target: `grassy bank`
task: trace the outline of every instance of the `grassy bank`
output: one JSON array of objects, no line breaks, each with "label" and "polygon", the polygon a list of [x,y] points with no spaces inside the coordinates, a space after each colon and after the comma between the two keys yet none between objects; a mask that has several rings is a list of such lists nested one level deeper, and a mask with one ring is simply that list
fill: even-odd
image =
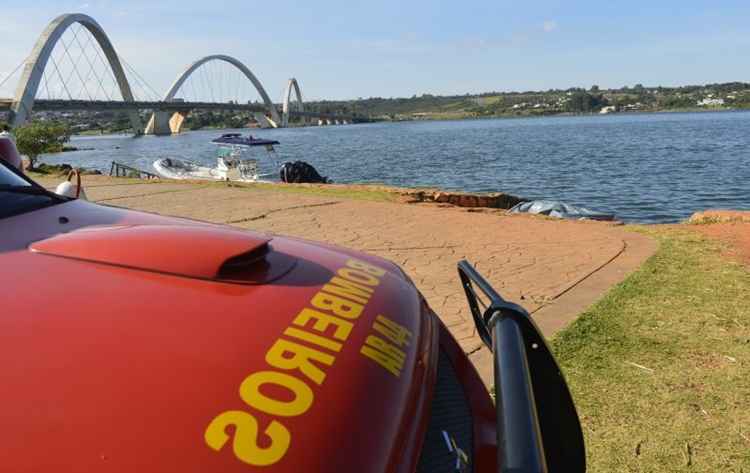
[{"label": "grassy bank", "polygon": [[[229,187],[249,192],[258,191],[267,191],[318,196],[339,199],[348,199],[384,202],[394,202],[399,200],[399,195],[396,188],[389,188],[385,186],[369,185],[336,185],[294,184],[266,183],[214,182],[210,181],[181,181],[164,179],[154,180],[147,180],[132,178],[113,178],[105,175],[97,176],[85,175],[83,179],[84,188],[129,185],[150,185],[154,186],[167,185],[193,184],[197,187],[205,187],[209,186],[223,188]],[[57,168],[51,166],[46,169],[40,169],[33,171],[27,171],[27,175],[42,185],[51,188],[65,180],[66,173]]]},{"label": "grassy bank", "polygon": [[720,245],[684,230],[650,228],[643,230],[660,240],[661,248],[639,271],[617,286],[553,341],[553,347],[570,383],[582,420],[587,443],[590,472],[660,472],[665,471],[750,472],[750,271],[720,256]]},{"label": "grassy bank", "polygon": [[[245,189],[250,191],[255,190],[267,190],[279,192],[308,195],[313,195],[334,198],[388,202],[396,201],[399,196],[395,193],[373,187],[350,185],[318,185],[296,184],[262,183],[231,183],[230,186]],[[226,186],[229,184],[223,183],[216,183],[217,186]]]}]

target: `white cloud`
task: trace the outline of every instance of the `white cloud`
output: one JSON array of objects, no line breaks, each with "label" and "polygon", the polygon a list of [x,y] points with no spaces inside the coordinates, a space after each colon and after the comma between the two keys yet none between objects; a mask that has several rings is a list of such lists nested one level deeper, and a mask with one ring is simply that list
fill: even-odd
[{"label": "white cloud", "polygon": [[547,20],[543,22],[543,30],[548,33],[554,31],[558,28],[558,25],[556,21],[552,20]]}]

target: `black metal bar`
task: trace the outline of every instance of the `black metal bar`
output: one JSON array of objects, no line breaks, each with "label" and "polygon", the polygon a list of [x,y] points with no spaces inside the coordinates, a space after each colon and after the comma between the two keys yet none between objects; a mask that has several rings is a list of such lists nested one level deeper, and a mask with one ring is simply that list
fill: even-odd
[{"label": "black metal bar", "polygon": [[[520,473],[547,473],[547,468],[543,439],[539,421],[532,380],[521,322],[529,317],[528,313],[518,305],[505,301],[479,273],[465,260],[458,263],[458,270],[479,335],[493,352],[496,398],[498,454],[498,471]],[[479,310],[475,286],[491,301],[488,309],[483,315]]]},{"label": "black metal bar", "polygon": [[462,259],[458,264],[460,274],[463,273],[470,279],[472,283],[477,285],[488,297],[488,298],[494,302],[506,302],[494,289],[476,270],[468,261]]},{"label": "black metal bar", "polygon": [[158,175],[145,171],[126,165],[113,161],[111,166],[110,175],[112,175],[114,169],[115,177],[128,177],[128,171],[136,174],[140,179],[144,179],[144,175],[146,179],[159,179]]},{"label": "black metal bar", "polygon": [[492,338],[489,332],[487,324],[483,317],[478,305],[478,299],[472,284],[475,279],[476,273],[470,265],[465,260],[458,263],[459,271],[459,276],[466,294],[472,316],[480,338],[487,347],[492,351]]},{"label": "black metal bar", "polygon": [[[575,405],[563,375],[543,336],[526,310],[518,305],[504,300],[479,273],[466,260],[458,263],[458,270],[479,335],[493,352],[497,411],[498,469],[502,472],[533,473],[584,473],[586,469],[585,443]],[[484,314],[479,309],[477,291],[481,291],[490,303]]]},{"label": "black metal bar", "polygon": [[500,315],[493,327],[494,372],[496,395],[496,408],[498,423],[498,471],[503,472],[532,473],[544,473],[548,471],[545,459],[543,444],[529,368],[523,334],[517,322],[511,318],[504,318]]}]

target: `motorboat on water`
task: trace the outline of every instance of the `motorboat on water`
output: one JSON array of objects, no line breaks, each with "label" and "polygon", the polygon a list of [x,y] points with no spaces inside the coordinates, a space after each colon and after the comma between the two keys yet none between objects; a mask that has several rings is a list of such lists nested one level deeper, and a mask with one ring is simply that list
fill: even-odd
[{"label": "motorboat on water", "polygon": [[212,141],[212,143],[224,146],[237,147],[247,147],[264,146],[268,151],[273,151],[273,146],[280,144],[279,141],[256,138],[251,135],[243,136],[239,133],[227,133],[229,134],[224,134]]},{"label": "motorboat on water", "polygon": [[211,167],[178,158],[163,158],[152,163],[157,172],[164,177],[172,179],[188,179],[251,182],[264,182],[264,178],[275,176],[276,172],[263,174],[260,170],[257,159],[243,157],[246,151],[256,147],[264,147],[278,168],[278,163],[275,158],[275,151],[274,146],[280,143],[275,140],[269,140],[256,138],[250,135],[244,136],[238,133],[228,133],[210,141],[219,146],[216,166]]}]

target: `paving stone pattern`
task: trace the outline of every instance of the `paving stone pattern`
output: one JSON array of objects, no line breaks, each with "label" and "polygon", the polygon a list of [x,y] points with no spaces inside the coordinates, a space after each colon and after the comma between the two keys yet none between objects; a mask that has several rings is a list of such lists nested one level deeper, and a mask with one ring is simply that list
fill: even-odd
[{"label": "paving stone pattern", "polygon": [[[478,212],[439,204],[403,204],[344,199],[279,191],[168,182],[144,183],[86,176],[86,192],[92,201],[167,215],[185,217],[326,242],[371,253],[393,261],[400,265],[412,279],[467,353],[472,353],[481,348],[457,277],[456,264],[460,259],[469,259],[503,296],[526,307],[530,311],[536,311],[610,264],[635,244],[653,245],[650,241],[614,225],[598,222],[563,221],[525,215],[506,215],[499,211]],[[57,180],[41,179],[44,185],[52,187]]]}]

